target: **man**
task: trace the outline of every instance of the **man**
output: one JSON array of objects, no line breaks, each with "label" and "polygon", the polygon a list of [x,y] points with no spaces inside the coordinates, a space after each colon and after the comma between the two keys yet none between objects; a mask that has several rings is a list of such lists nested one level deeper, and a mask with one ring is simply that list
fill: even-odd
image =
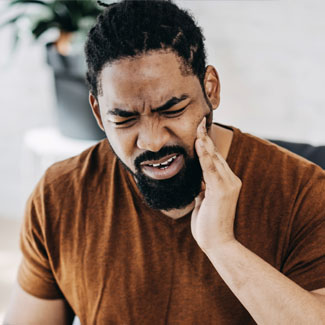
[{"label": "man", "polygon": [[18,284],[5,321],[9,324],[68,324],[75,313],[83,324],[287,324],[325,324],[325,173],[317,166],[268,142],[241,132],[235,128],[212,123],[212,112],[218,107],[220,99],[220,85],[216,69],[206,65],[202,33],[188,13],[168,1],[123,1],[107,7],[91,30],[86,45],[90,104],[100,127],[106,132],[108,138],[78,156],[53,165],[46,173],[28,201],[21,239],[21,245],[24,256],[18,275]]}]

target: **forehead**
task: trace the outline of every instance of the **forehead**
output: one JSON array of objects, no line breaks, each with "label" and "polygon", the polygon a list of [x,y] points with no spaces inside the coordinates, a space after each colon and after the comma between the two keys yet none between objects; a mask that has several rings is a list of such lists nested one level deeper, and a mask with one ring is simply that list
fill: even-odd
[{"label": "forehead", "polygon": [[104,99],[107,105],[120,104],[129,104],[130,102],[134,105],[152,102],[153,105],[179,94],[186,93],[194,93],[200,85],[198,78],[191,73],[185,73],[185,68],[177,55],[171,52],[152,51],[135,58],[124,58],[104,67],[101,74],[101,86]]}]

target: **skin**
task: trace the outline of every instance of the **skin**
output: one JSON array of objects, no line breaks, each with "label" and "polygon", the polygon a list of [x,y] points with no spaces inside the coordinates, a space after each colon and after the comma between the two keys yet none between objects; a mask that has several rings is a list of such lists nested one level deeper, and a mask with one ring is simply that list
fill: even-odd
[{"label": "skin", "polygon": [[[122,59],[115,63],[104,68],[101,74],[101,83],[103,90],[103,94],[99,95],[97,100],[91,93],[89,100],[98,123],[105,132],[114,151],[119,157],[131,170],[135,173],[134,161],[137,156],[146,151],[156,152],[166,145],[182,145],[193,157],[197,126],[205,115],[212,119],[212,114],[206,101],[198,78],[192,74],[184,75],[180,68],[180,61],[174,53],[163,51],[155,51],[135,59]],[[220,105],[220,85],[217,71],[211,66],[207,66],[205,78],[205,84],[206,94],[214,111]],[[233,132],[212,124],[209,133],[225,158],[228,154]],[[188,98],[167,110],[171,112],[187,107],[182,113],[174,116],[168,115],[163,112],[150,112],[155,108],[159,107],[174,97],[180,98],[183,94],[187,94]],[[121,127],[114,124],[125,121],[131,118],[120,118],[107,113],[115,108],[119,108],[128,111],[136,111],[139,115],[135,120]],[[161,211],[171,218],[178,218],[183,216],[193,209],[194,202],[182,210]]]},{"label": "skin", "polygon": [[[248,311],[258,324],[325,324],[325,288],[309,292],[300,287],[263,260],[243,246],[235,239],[233,229],[236,206],[241,187],[241,181],[231,170],[226,161],[232,138],[232,132],[214,125],[207,131],[204,127],[206,123],[204,117],[212,118],[209,107],[206,102],[199,82],[195,76],[181,74],[180,62],[172,52],[154,52],[135,59],[123,59],[104,68],[101,77],[103,92],[97,99],[90,93],[90,102],[97,121],[106,134],[115,152],[128,167],[134,171],[133,160],[145,150],[157,151],[165,145],[179,144],[188,149],[190,153],[197,152],[203,172],[204,182],[201,192],[192,204],[182,210],[162,212],[172,218],[178,218],[192,210],[191,227],[192,233],[198,245],[210,260],[218,273]],[[17,286],[5,319],[5,324],[71,324],[71,311],[64,300],[47,300],[33,297]],[[218,76],[214,68],[208,65],[204,82],[206,94],[214,110],[220,105],[220,86]],[[184,93],[190,94],[189,102],[180,103],[169,110],[177,110],[189,104],[181,115],[169,118],[158,112],[152,113],[150,110],[161,105],[173,96],[177,97]],[[139,114],[133,125],[127,128],[120,128],[113,124],[118,121],[105,113],[115,107],[119,107],[128,110],[136,110]]]},{"label": "skin", "polygon": [[3,325],[39,325],[43,324],[52,325],[65,325],[72,324],[74,317],[74,313],[64,299],[53,299],[55,300],[42,299],[35,297],[26,292],[16,283],[4,320]]},{"label": "skin", "polygon": [[[90,94],[90,102],[100,127],[105,131],[114,151],[129,168],[134,171],[133,161],[143,150],[158,151],[165,145],[180,144],[190,151],[196,149],[203,172],[204,184],[201,192],[192,204],[181,211],[163,212],[173,218],[177,218],[192,210],[191,227],[192,233],[199,246],[207,256],[228,286],[250,313],[258,324],[325,324],[325,288],[311,292],[306,291],[239,243],[234,236],[234,220],[237,202],[241,187],[241,181],[232,171],[225,160],[230,146],[232,134],[220,132],[220,128],[213,126],[209,131],[205,129],[206,123],[205,116],[212,119],[197,77],[190,75],[184,76],[181,72],[179,58],[172,52],[153,52],[132,60],[124,59],[104,68],[101,75],[103,94],[97,99]],[[218,107],[220,100],[220,88],[218,76],[214,68],[209,65],[205,76],[204,85],[207,96],[214,110]],[[152,111],[174,96],[178,97],[184,93],[189,94],[189,101],[185,101],[182,105],[170,108],[171,111],[189,105],[181,114],[171,119]],[[117,127],[114,123],[121,121],[106,114],[115,107],[136,111],[140,114],[125,129]]]},{"label": "skin", "polygon": [[216,147],[206,130],[204,120],[197,129],[197,139],[195,145],[201,164],[205,185],[204,189],[196,199],[191,221],[191,227],[192,233],[198,244],[208,257],[218,273],[258,324],[325,324],[325,287],[311,292],[302,288],[281,273],[237,241],[234,234],[234,222],[236,206],[242,183],[229,167],[227,163]]}]

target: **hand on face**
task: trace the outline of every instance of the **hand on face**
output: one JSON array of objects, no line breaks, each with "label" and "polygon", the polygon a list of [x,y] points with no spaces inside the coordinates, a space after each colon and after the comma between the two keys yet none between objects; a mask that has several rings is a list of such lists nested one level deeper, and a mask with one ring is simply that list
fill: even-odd
[{"label": "hand on face", "polygon": [[203,181],[201,193],[196,197],[194,209],[192,213],[191,228],[193,236],[203,251],[207,252],[212,249],[221,244],[235,239],[233,230],[236,207],[241,187],[241,181],[232,171],[225,160],[218,151],[213,142],[207,133],[205,125],[207,118],[203,118],[197,129],[197,138],[195,144],[195,148],[198,155],[203,173]]}]

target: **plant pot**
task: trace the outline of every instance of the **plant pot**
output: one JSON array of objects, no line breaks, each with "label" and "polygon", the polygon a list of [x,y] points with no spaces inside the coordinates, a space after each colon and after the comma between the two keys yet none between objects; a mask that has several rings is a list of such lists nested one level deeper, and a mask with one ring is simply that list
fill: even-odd
[{"label": "plant pot", "polygon": [[89,91],[85,79],[86,67],[83,55],[70,55],[66,56],[59,54],[53,42],[46,45],[47,57],[47,63],[52,67],[54,74],[55,88],[57,104],[57,115],[58,127],[62,135],[76,139],[89,140],[99,140],[105,138],[105,133],[100,129],[92,112],[88,98]]}]

